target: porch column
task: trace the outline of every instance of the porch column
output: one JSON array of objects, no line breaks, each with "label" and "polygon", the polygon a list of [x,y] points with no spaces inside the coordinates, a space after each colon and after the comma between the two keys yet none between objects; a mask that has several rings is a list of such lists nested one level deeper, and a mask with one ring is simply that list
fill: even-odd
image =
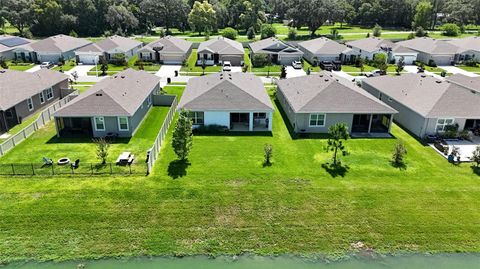
[{"label": "porch column", "polygon": [[55,118],[55,125],[57,134],[57,138],[61,137],[60,136],[60,132],[59,128],[58,124],[59,125],[58,121],[60,120],[59,118]]},{"label": "porch column", "polygon": [[250,112],[249,115],[249,131],[253,131],[253,112]]},{"label": "porch column", "polygon": [[388,129],[388,133],[392,132],[391,131],[391,127],[393,123],[393,113],[392,115],[391,113],[390,118]]},{"label": "porch column", "polygon": [[368,133],[372,132],[371,131],[372,122],[373,114],[370,114],[369,125],[368,129]]},{"label": "porch column", "polygon": [[268,130],[271,131],[272,131],[272,124],[273,118],[273,114],[274,113],[270,112],[268,114],[269,123],[268,124]]}]

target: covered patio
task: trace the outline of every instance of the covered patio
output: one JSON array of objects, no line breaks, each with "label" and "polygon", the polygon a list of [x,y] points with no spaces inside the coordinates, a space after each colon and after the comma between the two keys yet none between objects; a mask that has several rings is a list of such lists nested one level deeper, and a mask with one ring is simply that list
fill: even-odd
[{"label": "covered patio", "polygon": [[91,120],[91,118],[87,117],[61,117],[55,118],[57,129],[57,137],[64,137],[82,135],[93,136],[93,131]]},{"label": "covered patio", "polygon": [[389,134],[391,126],[393,119],[393,114],[354,114],[352,123],[351,132],[357,134],[368,134],[366,135],[375,134]]},{"label": "covered patio", "polygon": [[230,131],[271,131],[272,125],[272,113],[264,112],[230,112]]}]

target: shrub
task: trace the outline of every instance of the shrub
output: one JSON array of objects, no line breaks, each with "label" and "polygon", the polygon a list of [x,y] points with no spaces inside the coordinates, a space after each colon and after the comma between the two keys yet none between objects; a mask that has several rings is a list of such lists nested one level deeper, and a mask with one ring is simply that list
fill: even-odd
[{"label": "shrub", "polygon": [[108,156],[109,154],[108,150],[109,152],[110,145],[105,138],[94,138],[93,141],[96,145],[96,154],[98,159],[100,159],[102,164],[105,164]]},{"label": "shrub", "polygon": [[193,130],[194,133],[198,134],[202,133],[207,134],[224,132],[228,131],[228,127],[226,126],[218,125],[212,124],[214,125],[202,125],[198,127]]},{"label": "shrub", "polygon": [[293,40],[295,40],[297,36],[297,30],[295,28],[291,27],[290,27],[288,31],[288,39]]},{"label": "shrub", "polygon": [[387,70],[388,67],[386,63],[386,55],[382,53],[378,53],[374,55],[372,65],[377,68],[384,71]]},{"label": "shrub", "polygon": [[271,144],[265,144],[264,147],[264,165],[269,166],[271,165],[271,159],[273,151],[273,148]]},{"label": "shrub", "polygon": [[158,33],[161,38],[165,37],[166,36],[165,33],[164,29],[160,29]]},{"label": "shrub", "polygon": [[460,28],[458,25],[451,23],[447,23],[442,26],[443,35],[448,36],[458,36],[460,33]]},{"label": "shrub", "polygon": [[234,29],[230,27],[225,28],[222,32],[222,36],[226,38],[228,38],[234,40],[236,39],[238,34],[237,30]]},{"label": "shrub", "polygon": [[437,66],[436,62],[432,59],[430,59],[427,65],[431,67],[437,67]]},{"label": "shrub", "polygon": [[478,65],[477,61],[473,58],[471,59],[470,59],[464,62],[465,65],[471,67],[477,67]]},{"label": "shrub", "polygon": [[4,69],[8,69],[8,66],[6,62],[3,57],[0,57],[0,67]]},{"label": "shrub", "polygon": [[261,39],[267,39],[265,38],[275,37],[276,33],[276,30],[272,25],[268,24],[263,24],[261,28]]},{"label": "shrub", "polygon": [[392,156],[392,164],[396,167],[400,167],[405,165],[404,162],[405,155],[407,154],[407,151],[403,143],[399,141],[395,144]]},{"label": "shrub", "polygon": [[480,167],[480,144],[479,147],[478,145],[472,153],[472,156],[470,158],[471,161],[476,163],[476,167]]},{"label": "shrub", "polygon": [[331,29],[330,34],[330,36],[329,37],[334,40],[339,40],[343,38],[339,33],[339,31],[338,30],[334,28],[335,29]]},{"label": "shrub", "polygon": [[381,36],[382,28],[380,25],[376,24],[373,29],[373,36],[375,37],[379,37]]},{"label": "shrub", "polygon": [[283,79],[285,79],[287,75],[286,68],[284,65],[282,65],[281,70],[280,78]]},{"label": "shrub", "polygon": [[178,159],[183,161],[187,159],[193,142],[192,127],[192,122],[190,118],[188,118],[188,112],[183,109],[180,113],[178,120],[174,129],[172,140],[172,146],[176,155],[177,155]]},{"label": "shrub", "polygon": [[426,33],[423,27],[419,26],[421,27],[417,27],[415,34],[416,37],[422,37],[426,36]]},{"label": "shrub", "polygon": [[263,54],[254,54],[252,60],[252,65],[255,67],[261,67],[265,66],[269,63],[268,56],[269,55]]},{"label": "shrub", "polygon": [[255,31],[253,27],[249,27],[251,28],[248,28],[247,33],[247,37],[250,41],[251,40],[255,39]]},{"label": "shrub", "polygon": [[442,71],[440,74],[441,77],[446,77],[447,73],[446,71]]},{"label": "shrub", "polygon": [[414,39],[415,38],[415,34],[414,33],[410,33],[407,38],[409,40]]}]

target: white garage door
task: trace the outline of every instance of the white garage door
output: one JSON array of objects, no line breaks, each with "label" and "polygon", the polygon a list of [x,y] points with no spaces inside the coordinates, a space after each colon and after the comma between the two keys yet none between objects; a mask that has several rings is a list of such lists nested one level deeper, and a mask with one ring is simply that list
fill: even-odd
[{"label": "white garage door", "polygon": [[407,65],[412,65],[414,61],[418,60],[417,59],[416,56],[410,56],[406,55],[404,56],[395,56],[395,63],[399,63],[398,62],[400,59],[402,57],[404,58],[404,63]]},{"label": "white garage door", "polygon": [[95,64],[95,60],[97,56],[95,55],[80,55],[78,56],[79,60],[80,63],[92,65]]}]

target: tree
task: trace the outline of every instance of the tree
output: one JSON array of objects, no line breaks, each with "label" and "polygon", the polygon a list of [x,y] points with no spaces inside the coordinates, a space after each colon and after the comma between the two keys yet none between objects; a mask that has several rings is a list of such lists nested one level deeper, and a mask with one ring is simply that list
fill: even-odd
[{"label": "tree", "polygon": [[373,29],[373,33],[372,33],[374,37],[379,37],[381,36],[382,28],[380,25],[376,24]]},{"label": "tree", "polygon": [[109,151],[110,145],[105,138],[94,138],[93,141],[95,143],[96,147],[96,152],[97,158],[101,160],[101,164],[106,164],[106,161],[109,154]]},{"label": "tree", "polygon": [[478,146],[477,146],[473,152],[471,158],[470,156],[470,160],[476,163],[476,167],[480,167],[480,145]]},{"label": "tree", "polygon": [[295,40],[297,36],[297,30],[295,28],[291,27],[290,26],[288,30],[288,34],[287,38],[290,40]]},{"label": "tree", "polygon": [[383,53],[378,53],[374,55],[372,65],[379,69],[383,71],[386,71],[388,67],[387,63],[387,59],[385,54]]},{"label": "tree", "polygon": [[247,31],[247,37],[250,41],[251,40],[255,39],[256,35],[255,36],[255,31],[253,27],[250,27]]},{"label": "tree", "polygon": [[33,24],[33,10],[32,8],[33,4],[33,0],[4,0],[3,4],[3,8],[0,9],[2,16],[13,26],[18,30],[20,35],[24,36],[25,32],[23,32]]},{"label": "tree", "polygon": [[189,9],[189,6],[184,1],[174,0],[142,0],[139,5],[139,7],[142,11],[142,17],[145,17],[147,25],[154,26],[165,26],[167,35],[170,33],[170,28],[175,27],[181,28],[183,24],[187,21]]},{"label": "tree", "polygon": [[225,28],[222,32],[222,36],[226,38],[228,38],[234,40],[236,39],[238,34],[237,30],[234,29],[230,27]]},{"label": "tree", "polygon": [[422,37],[427,36],[427,34],[424,29],[424,28],[420,26],[419,28],[418,26],[415,32],[415,36],[418,37]]},{"label": "tree", "polygon": [[291,0],[291,5],[287,12],[287,16],[292,19],[292,26],[295,27],[307,26],[309,30],[312,37],[314,36],[317,29],[324,24],[327,19],[332,18],[332,10],[336,10],[333,1],[327,0]]},{"label": "tree", "polygon": [[214,10],[212,5],[207,2],[209,1],[204,0],[202,3],[195,0],[193,7],[188,16],[188,22],[192,30],[197,32],[200,34],[205,31],[211,30],[216,28],[216,23],[217,19],[215,10]]},{"label": "tree", "polygon": [[455,24],[451,23],[447,23],[442,26],[442,34],[446,36],[458,36],[460,33],[460,27]]},{"label": "tree", "polygon": [[403,56],[401,57],[400,58],[396,64],[396,71],[397,75],[401,75],[400,74],[404,69],[405,65],[404,58]]},{"label": "tree", "polygon": [[246,0],[240,1],[242,4],[242,11],[239,17],[240,23],[239,28],[247,30],[250,27],[254,27],[254,29],[258,31],[262,25],[262,24],[266,22],[265,8],[266,6],[264,0]]},{"label": "tree", "polygon": [[261,27],[261,39],[267,39],[265,38],[275,37],[276,33],[276,30],[272,25],[268,24],[263,24]]},{"label": "tree", "polygon": [[138,27],[139,23],[138,19],[134,16],[132,12],[122,5],[114,5],[109,7],[106,16],[106,20],[110,26],[112,30],[116,31],[119,33],[124,35],[135,29]]},{"label": "tree", "polygon": [[264,147],[264,164],[265,166],[269,166],[273,163],[271,163],[271,159],[273,152],[273,146],[270,144],[265,144]]},{"label": "tree", "polygon": [[351,20],[355,15],[355,8],[346,0],[337,0],[335,3],[336,9],[333,10],[336,20],[340,22],[340,29],[344,28],[343,27],[343,23],[346,23],[351,21]]},{"label": "tree", "polygon": [[190,151],[192,147],[193,141],[192,124],[192,120],[188,117],[189,113],[185,109],[180,112],[179,118],[177,122],[173,133],[172,144],[173,149],[178,158],[182,161],[185,161],[188,157]]},{"label": "tree", "polygon": [[433,6],[431,2],[424,0],[420,2],[417,5],[415,9],[415,13],[413,21],[413,27],[418,28],[418,27],[422,27],[424,29],[428,29],[431,23],[431,19],[433,10]]},{"label": "tree", "polygon": [[104,76],[106,75],[109,68],[108,61],[104,58],[106,57],[101,56],[100,58],[99,56],[100,65],[100,69],[102,72],[102,74],[100,75]]},{"label": "tree", "polygon": [[329,127],[329,133],[330,137],[327,143],[327,151],[333,152],[333,166],[337,166],[340,162],[338,158],[338,153],[341,152],[343,156],[347,155],[348,153],[344,144],[344,142],[350,138],[347,125],[344,123],[337,123]]},{"label": "tree", "polygon": [[404,162],[405,155],[407,154],[407,151],[403,143],[399,141],[398,140],[396,144],[395,144],[392,156],[392,164],[396,167],[401,167],[405,165]]},{"label": "tree", "polygon": [[285,79],[287,75],[286,66],[284,65],[282,65],[281,70],[280,79]]}]

